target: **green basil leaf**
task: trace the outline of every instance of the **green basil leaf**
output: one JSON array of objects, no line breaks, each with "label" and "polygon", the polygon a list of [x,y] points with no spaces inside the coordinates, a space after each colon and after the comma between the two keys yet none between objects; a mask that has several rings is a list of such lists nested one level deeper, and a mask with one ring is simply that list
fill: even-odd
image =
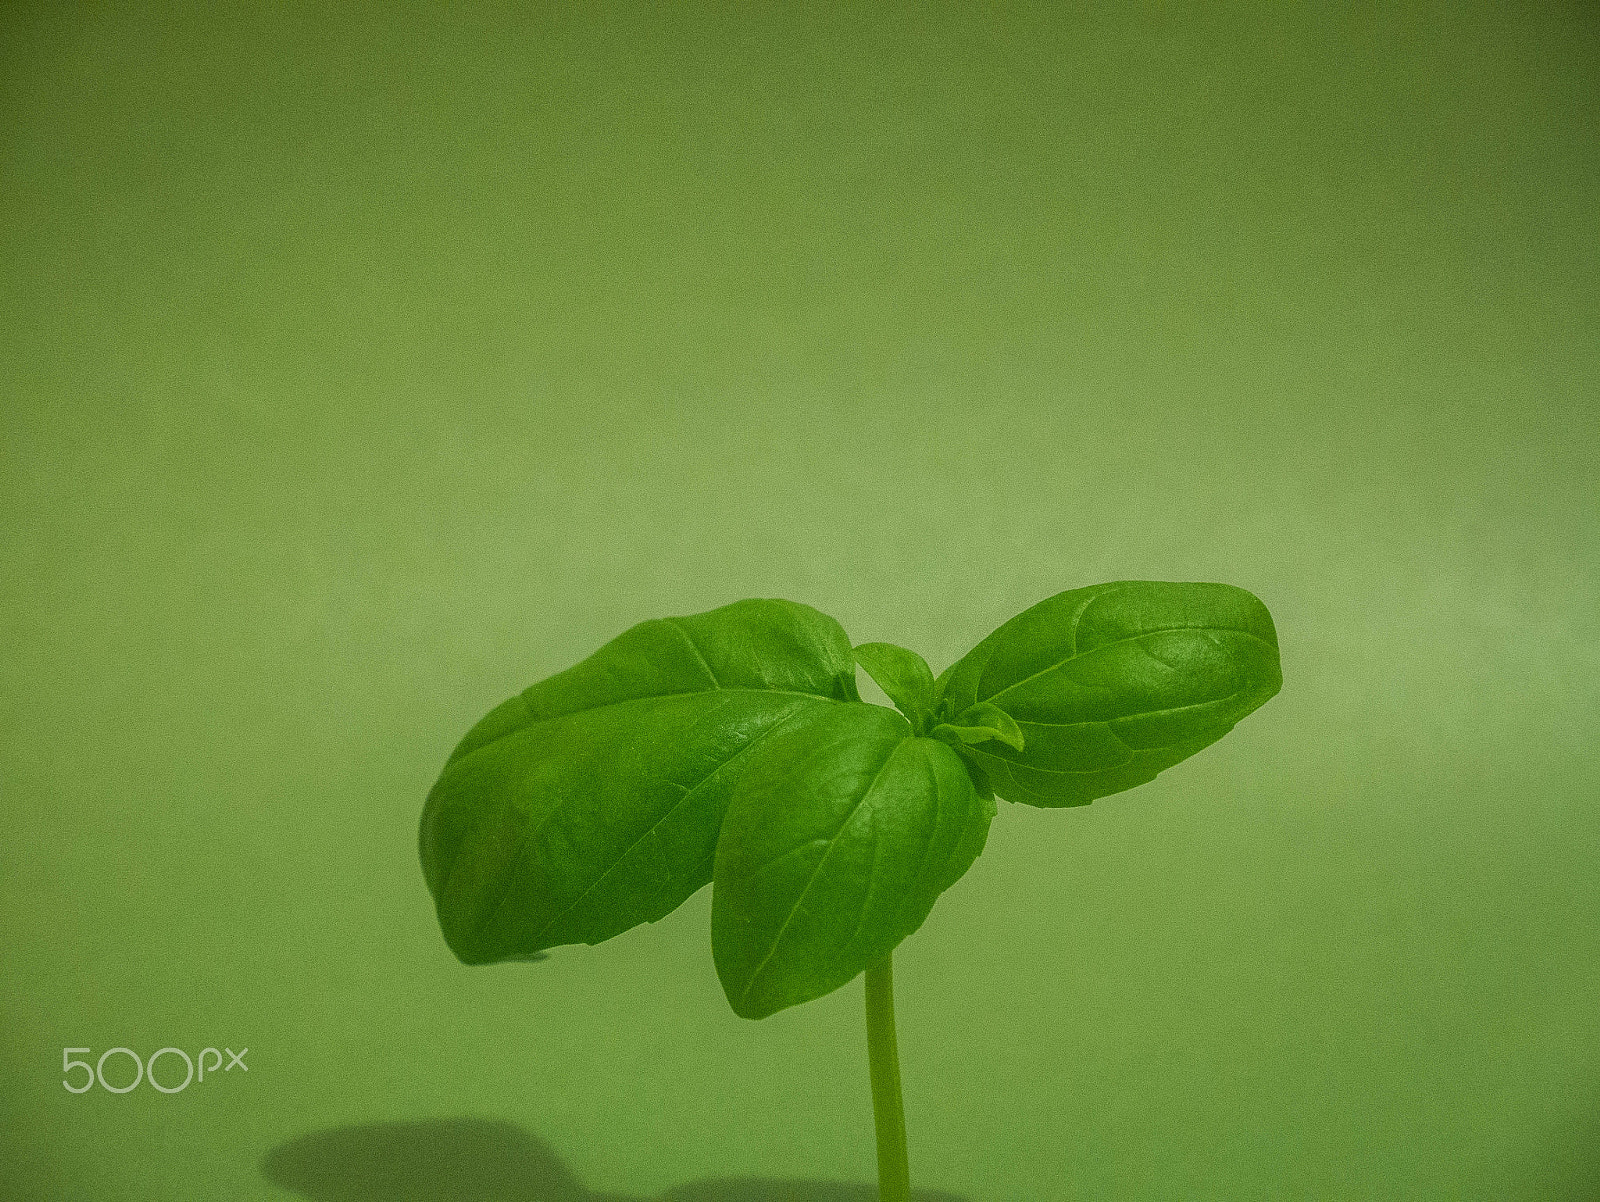
[{"label": "green basil leaf", "polygon": [[858,645],[854,649],[854,658],[912,724],[917,734],[925,733],[930,723],[933,704],[935,683],[931,670],[924,659],[916,653],[893,644],[879,642]]},{"label": "green basil leaf", "polygon": [[1216,740],[1280,689],[1281,673],[1275,628],[1266,607],[1248,591],[1223,584],[1122,581],[1067,591],[1038,604],[1001,626],[941,677],[936,713],[947,723],[981,703],[993,704],[1014,718],[1026,742],[1021,751],[993,742],[963,747],[962,753],[982,768],[995,793],[1008,800],[1049,807],[1076,805],[1141,784]]},{"label": "green basil leaf", "polygon": [[939,894],[961,877],[982,849],[995,803],[980,797],[959,757],[944,742],[914,737],[903,717],[883,707],[855,703],[812,712],[771,737],[743,773],[724,821],[716,855],[712,915],[713,955],[720,980],[736,1014],[758,1019],[833,991],[887,954],[922,924]]},{"label": "green basil leaf", "polygon": [[985,702],[971,707],[952,722],[939,724],[932,732],[933,737],[969,745],[995,740],[1006,744],[1019,752],[1025,749],[1025,737],[1014,719],[994,704]]},{"label": "green basil leaf", "polygon": [[749,600],[690,617],[651,620],[633,627],[582,662],[527,689],[495,709],[471,730],[452,755],[424,808],[420,834],[422,864],[446,941],[461,961],[475,964],[527,958],[543,949],[567,943],[596,943],[670,912],[709,881],[723,812],[751,751],[789,720],[858,700],[849,640],[837,622],[809,607],[781,600]]}]

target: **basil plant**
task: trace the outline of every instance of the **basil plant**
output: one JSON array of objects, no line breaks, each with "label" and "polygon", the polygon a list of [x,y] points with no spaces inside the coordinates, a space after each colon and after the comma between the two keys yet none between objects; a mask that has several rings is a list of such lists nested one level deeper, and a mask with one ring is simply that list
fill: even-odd
[{"label": "basil plant", "polygon": [[[711,946],[716,970],[734,1013],[755,1020],[832,992],[865,972],[868,1040],[883,1200],[910,1198],[892,1006],[891,954],[982,852],[997,799],[1043,807],[1074,807],[1143,783],[1220,738],[1281,687],[1277,637],[1267,608],[1249,592],[1223,584],[1123,581],[1064,591],[1011,618],[936,678],[918,654],[886,642],[853,646],[839,623],[805,604],[748,599],[698,615],[643,621],[579,662],[493,708],[456,747],[425,804],[419,837],[423,870],[447,945],[467,965],[534,959],[553,946],[597,943],[668,914],[703,886],[712,884]],[[855,674],[858,664],[879,684],[896,709],[861,702]]]}]

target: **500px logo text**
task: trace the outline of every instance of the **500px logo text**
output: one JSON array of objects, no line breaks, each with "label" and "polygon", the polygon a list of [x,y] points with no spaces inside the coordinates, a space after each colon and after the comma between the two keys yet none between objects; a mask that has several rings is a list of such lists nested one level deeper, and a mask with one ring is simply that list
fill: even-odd
[{"label": "500px logo text", "polygon": [[[163,1047],[144,1059],[127,1047],[114,1047],[103,1051],[95,1063],[74,1058],[75,1054],[92,1055],[92,1049],[85,1047],[63,1048],[63,1087],[73,1094],[87,1093],[98,1083],[102,1089],[115,1094],[132,1092],[143,1080],[163,1094],[179,1093],[193,1082],[205,1082],[207,1073],[228,1072],[236,1068],[249,1072],[244,1059],[249,1049],[244,1047],[236,1053],[230,1048],[204,1047],[194,1060],[182,1048]],[[126,1077],[127,1068],[117,1056],[132,1061],[132,1081],[117,1084]],[[176,1084],[171,1083],[178,1073],[174,1060],[181,1061],[184,1075]],[[167,1080],[166,1084],[157,1078],[157,1064],[167,1058],[161,1069]],[[106,1070],[108,1059],[113,1067],[113,1081],[107,1081]],[[73,1076],[74,1070],[83,1070],[77,1084]],[[227,1053],[228,1061],[223,1064],[223,1052]]]}]

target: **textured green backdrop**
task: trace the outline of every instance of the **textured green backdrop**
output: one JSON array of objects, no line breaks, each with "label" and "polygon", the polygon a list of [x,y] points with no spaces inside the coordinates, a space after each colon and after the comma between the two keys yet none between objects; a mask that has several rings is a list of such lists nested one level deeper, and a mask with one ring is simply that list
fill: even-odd
[{"label": "textured green backdrop", "polygon": [[[986,854],[897,959],[913,1167],[919,1184],[978,1202],[1090,1199],[1584,1199],[1600,1196],[1600,481],[1599,22],[1585,5],[1495,3],[1335,11],[1122,6],[276,6],[232,11],[6,5],[3,38],[0,783],[0,1195],[45,1200],[293,1199],[276,1181],[330,1202],[759,1196],[734,1177],[868,1180],[873,1162],[859,985],[757,1025],[731,1015],[711,970],[706,892],[660,924],[535,965],[467,970],[444,949],[415,858],[419,806],[453,742],[489,706],[639,620],[756,595],[793,597],[944,666],[1002,620],[1058,589],[1123,577],[1231,581],[1269,603],[1283,639],[1284,692],[1220,744],[1138,791],[1059,813],[1002,805]],[[248,1066],[175,1095],[64,1091],[61,1048],[249,1046]]]}]

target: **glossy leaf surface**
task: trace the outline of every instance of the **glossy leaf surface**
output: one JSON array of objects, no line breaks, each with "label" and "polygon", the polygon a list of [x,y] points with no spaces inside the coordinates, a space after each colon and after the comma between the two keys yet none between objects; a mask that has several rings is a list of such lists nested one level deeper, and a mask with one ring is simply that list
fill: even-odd
[{"label": "glossy leaf surface", "polygon": [[996,795],[1012,801],[1050,807],[1076,805],[1141,784],[1214,741],[1279,690],[1281,679],[1276,632],[1266,607],[1247,591],[1223,584],[1122,581],[1067,591],[1045,600],[1003,625],[939,677],[938,720],[951,724],[981,702],[996,706],[1014,719],[1025,741],[1021,751],[994,740],[964,747],[961,753],[981,767]]},{"label": "glossy leaf surface", "polygon": [[688,617],[651,620],[635,626],[574,667],[540,682],[491,711],[460,743],[429,796],[421,822],[420,847],[424,871],[448,945],[467,964],[529,958],[544,948],[575,942],[595,943],[668,913],[710,880],[719,827],[739,774],[761,742],[793,719],[858,700],[849,640],[836,622],[810,607],[780,600],[751,600]]},{"label": "glossy leaf surface", "polygon": [[915,733],[924,734],[930,724],[934,701],[935,684],[933,675],[925,660],[918,654],[893,644],[880,642],[863,644],[854,648],[854,657],[913,726]]},{"label": "glossy leaf surface", "polygon": [[716,859],[712,920],[713,952],[719,976],[733,1009],[743,1017],[760,1018],[838,989],[920,927],[940,893],[961,877],[982,849],[995,805],[979,796],[959,756],[941,741],[915,737],[903,717],[883,707],[855,703],[818,711],[797,720],[768,740],[743,774],[725,819]]}]

